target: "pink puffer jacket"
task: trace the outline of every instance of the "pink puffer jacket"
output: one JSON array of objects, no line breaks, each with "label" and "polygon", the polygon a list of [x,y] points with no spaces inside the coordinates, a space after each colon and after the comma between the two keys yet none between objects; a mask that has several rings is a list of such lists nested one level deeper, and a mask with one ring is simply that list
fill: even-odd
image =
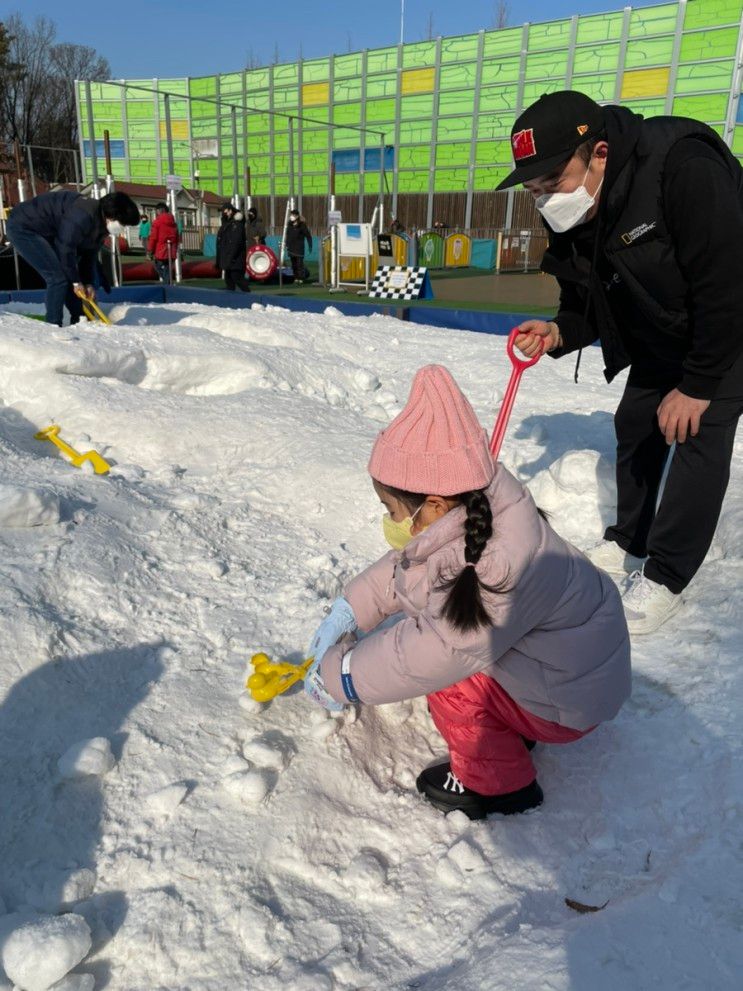
[{"label": "pink puffer jacket", "polygon": [[631,692],[630,644],[621,601],[615,585],[580,552],[556,534],[538,513],[530,493],[500,464],[488,490],[493,516],[493,534],[476,568],[485,585],[507,585],[504,592],[483,597],[493,624],[463,634],[439,615],[447,593],[437,588],[441,580],[457,575],[464,566],[464,507],[457,507],[413,539],[403,552],[391,551],[350,582],[344,593],[363,632],[374,630],[385,618],[402,611],[406,617],[395,625],[362,638],[357,644],[338,644],[326,653],[320,670],[327,689],[337,700],[346,701],[340,678],[341,657],[352,645],[351,674],[358,697],[365,703],[378,704],[427,695],[481,671],[496,680],[520,706],[539,717],[580,731],[613,717]]}]

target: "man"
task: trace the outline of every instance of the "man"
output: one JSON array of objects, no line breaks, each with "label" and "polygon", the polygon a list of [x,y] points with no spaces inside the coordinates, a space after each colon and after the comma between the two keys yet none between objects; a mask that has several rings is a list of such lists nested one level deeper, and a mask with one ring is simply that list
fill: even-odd
[{"label": "man", "polygon": [[[95,285],[99,275],[98,254],[105,236],[118,237],[126,227],[136,225],[139,220],[139,208],[126,194],[114,192],[99,200],[89,199],[77,193],[64,191],[39,195],[14,207],[7,224],[7,235],[14,248],[39,274],[46,282],[46,322],[62,326],[64,306],[69,310],[71,323],[79,322],[84,298],[95,300]],[[103,276],[103,284],[106,291],[110,288]]]},{"label": "man", "polygon": [[166,285],[172,283],[171,268],[177,255],[180,236],[176,222],[166,203],[160,201],[156,206],[156,216],[152,223],[147,245],[148,256],[152,259],[160,281]]},{"label": "man", "polygon": [[[743,283],[739,271],[740,246],[743,241],[743,170],[717,134],[700,121],[664,116],[647,120],[620,106],[601,107],[581,93],[566,91],[544,95],[516,120],[511,137],[516,167],[498,189],[521,183],[532,193],[550,234],[542,269],[557,278],[561,292],[558,313],[552,321],[529,320],[520,325],[519,347],[529,357],[541,346],[555,358],[600,340],[608,381],[629,365],[629,376],[614,420],[617,439],[617,521],[604,533],[604,542],[588,554],[595,563],[615,575],[632,572],[623,598],[629,627],[634,635],[655,632],[680,606],[681,594],[703,562],[714,534],[728,480],[734,437],[743,402]],[[670,445],[674,445],[662,499],[655,509]]]},{"label": "man", "polygon": [[266,244],[266,228],[263,220],[255,207],[250,207],[247,212],[247,226],[246,231],[247,243],[249,247]]},{"label": "man", "polygon": [[304,243],[307,242],[308,250],[312,250],[312,236],[305,222],[297,210],[291,210],[289,216],[289,221],[285,233],[286,250],[289,254],[295,283],[301,285],[309,275],[304,263]]},{"label": "man", "polygon": [[217,235],[216,266],[222,271],[226,289],[232,291],[238,286],[244,292],[251,292],[245,271],[246,255],[246,232],[243,214],[230,202],[224,202],[222,210],[222,224]]}]

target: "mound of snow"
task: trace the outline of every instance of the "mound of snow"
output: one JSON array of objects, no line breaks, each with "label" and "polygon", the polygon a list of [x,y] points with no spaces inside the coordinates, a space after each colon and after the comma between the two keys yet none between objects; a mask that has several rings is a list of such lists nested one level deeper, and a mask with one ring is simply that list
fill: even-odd
[{"label": "mound of snow", "polygon": [[60,505],[58,497],[53,493],[46,490],[18,485],[0,484],[0,526],[17,528],[57,524],[60,518]]},{"label": "mound of snow", "polygon": [[91,775],[103,775],[107,773],[114,767],[116,762],[111,750],[109,741],[105,738],[100,737],[77,742],[70,747],[58,761],[58,768],[62,778],[73,778]]},{"label": "mound of snow", "polygon": [[45,991],[61,979],[87,955],[91,946],[90,930],[84,918],[73,913],[60,916],[37,916],[25,921],[6,938],[2,948],[2,963],[8,977],[25,991]]}]

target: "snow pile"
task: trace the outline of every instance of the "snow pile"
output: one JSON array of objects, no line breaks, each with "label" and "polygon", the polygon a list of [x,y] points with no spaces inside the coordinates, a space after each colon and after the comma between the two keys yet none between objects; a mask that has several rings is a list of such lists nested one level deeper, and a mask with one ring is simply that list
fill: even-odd
[{"label": "snow pile", "polygon": [[46,991],[67,975],[89,952],[91,944],[90,930],[84,918],[73,913],[60,916],[40,916],[26,921],[7,936],[2,945],[2,963],[8,977],[24,991]]},{"label": "snow pile", "polygon": [[[290,991],[439,991],[697,988],[738,991],[742,962],[738,828],[743,782],[743,677],[742,442],[736,443],[730,487],[713,550],[670,627],[634,644],[634,694],[617,719],[572,746],[537,746],[534,756],[546,803],[532,815],[472,823],[458,814],[446,818],[423,802],[414,787],[417,773],[445,753],[422,699],[328,718],[296,688],[262,706],[243,690],[252,653],[299,662],[321,617],[346,580],[383,552],[380,507],[364,470],[374,437],[405,401],[414,371],[429,361],[448,365],[489,430],[510,372],[503,339],[369,318],[291,313],[273,306],[242,311],[178,304],[116,306],[114,327],[50,328],[12,313],[0,314],[0,751],[0,913],[6,987],[24,987],[26,951],[61,967],[48,979],[69,991],[156,989]],[[614,512],[612,415],[623,384],[603,382],[599,355],[590,348],[575,387],[572,361],[543,360],[523,377],[501,457],[550,513],[553,526],[584,549],[598,540]],[[112,466],[109,476],[86,475],[33,433],[54,422],[77,450],[96,449]],[[40,937],[67,910],[86,922],[89,935]],[[13,526],[1,511],[14,500],[24,524]]]},{"label": "snow pile", "polygon": [[57,524],[60,519],[60,505],[58,497],[53,493],[40,489],[17,485],[0,484],[0,527],[26,527]]},{"label": "snow pile", "polygon": [[105,775],[114,767],[116,762],[111,749],[110,742],[104,738],[95,738],[88,740],[80,741],[72,745],[58,760],[58,767],[61,777],[68,778],[83,777],[89,775]]}]

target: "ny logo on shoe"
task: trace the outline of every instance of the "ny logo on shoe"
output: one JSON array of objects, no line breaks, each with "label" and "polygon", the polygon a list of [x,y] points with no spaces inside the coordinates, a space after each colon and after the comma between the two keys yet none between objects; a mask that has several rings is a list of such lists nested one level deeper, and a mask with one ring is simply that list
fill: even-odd
[{"label": "ny logo on shoe", "polygon": [[453,772],[449,771],[446,780],[443,785],[443,790],[463,794],[466,789]]}]

